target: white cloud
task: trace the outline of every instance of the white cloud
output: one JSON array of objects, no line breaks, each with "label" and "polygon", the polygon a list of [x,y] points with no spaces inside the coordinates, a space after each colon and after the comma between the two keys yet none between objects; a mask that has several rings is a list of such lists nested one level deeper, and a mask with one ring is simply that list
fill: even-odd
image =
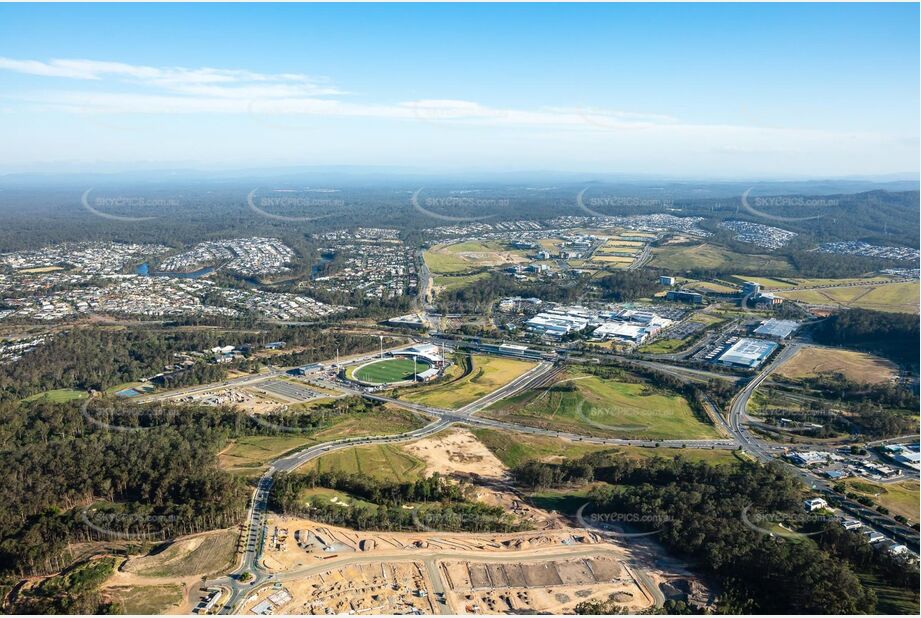
[{"label": "white cloud", "polygon": [[[494,148],[501,138],[515,145],[522,161],[532,156],[577,160],[594,156],[623,165],[639,164],[642,159],[655,166],[680,157],[699,165],[714,157],[757,159],[762,164],[790,164],[792,156],[809,161],[846,154],[872,163],[881,150],[891,149],[903,136],[689,122],[667,114],[582,107],[536,107],[531,109],[491,106],[470,100],[429,98],[396,102],[362,101],[324,79],[297,73],[269,74],[237,69],[157,67],[80,59],[22,60],[0,57],[0,69],[47,79],[68,80],[65,87],[15,91],[2,96],[5,107],[91,115],[97,118],[118,114],[144,115],[161,124],[163,115],[178,114],[248,115],[266,125],[299,128],[296,117],[332,119],[364,118],[396,121],[391,128],[403,137],[404,121],[424,125],[457,126],[465,128],[438,144],[447,148],[480,147],[472,129],[480,128],[479,138],[488,135]],[[390,149],[393,142],[382,139]]]}]

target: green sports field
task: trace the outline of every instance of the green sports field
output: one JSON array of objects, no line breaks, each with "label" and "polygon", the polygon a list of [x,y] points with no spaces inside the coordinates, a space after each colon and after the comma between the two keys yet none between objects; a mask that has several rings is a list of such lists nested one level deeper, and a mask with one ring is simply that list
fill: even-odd
[{"label": "green sports field", "polygon": [[[352,375],[359,381],[374,384],[394,383],[413,379],[414,373],[414,363],[412,359],[400,358],[393,358],[379,361],[357,369]],[[415,366],[416,373],[420,373],[429,368],[428,364],[422,361],[416,361]]]}]

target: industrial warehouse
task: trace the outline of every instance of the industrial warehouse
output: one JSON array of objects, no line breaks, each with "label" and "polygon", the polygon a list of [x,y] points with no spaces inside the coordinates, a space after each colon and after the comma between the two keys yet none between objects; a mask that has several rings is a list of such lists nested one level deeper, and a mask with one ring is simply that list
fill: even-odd
[{"label": "industrial warehouse", "polygon": [[727,348],[717,359],[717,363],[725,365],[749,369],[758,367],[780,347],[777,343],[768,341],[746,338],[740,338]]}]

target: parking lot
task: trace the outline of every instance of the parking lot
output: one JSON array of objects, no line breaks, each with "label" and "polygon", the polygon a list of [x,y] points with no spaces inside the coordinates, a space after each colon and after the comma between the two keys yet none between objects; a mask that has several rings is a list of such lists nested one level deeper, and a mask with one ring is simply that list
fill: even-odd
[{"label": "parking lot", "polygon": [[268,380],[258,385],[258,390],[290,400],[298,402],[303,402],[327,396],[327,395],[303,386],[282,380]]}]

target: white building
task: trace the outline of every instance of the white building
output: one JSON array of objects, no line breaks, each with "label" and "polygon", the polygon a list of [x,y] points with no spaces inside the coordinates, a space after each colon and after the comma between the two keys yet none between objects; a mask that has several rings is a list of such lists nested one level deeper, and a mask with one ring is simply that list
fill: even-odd
[{"label": "white building", "polygon": [[804,501],[804,510],[807,512],[815,512],[813,511],[824,509],[828,507],[827,503],[824,499],[820,498],[812,498]]}]

